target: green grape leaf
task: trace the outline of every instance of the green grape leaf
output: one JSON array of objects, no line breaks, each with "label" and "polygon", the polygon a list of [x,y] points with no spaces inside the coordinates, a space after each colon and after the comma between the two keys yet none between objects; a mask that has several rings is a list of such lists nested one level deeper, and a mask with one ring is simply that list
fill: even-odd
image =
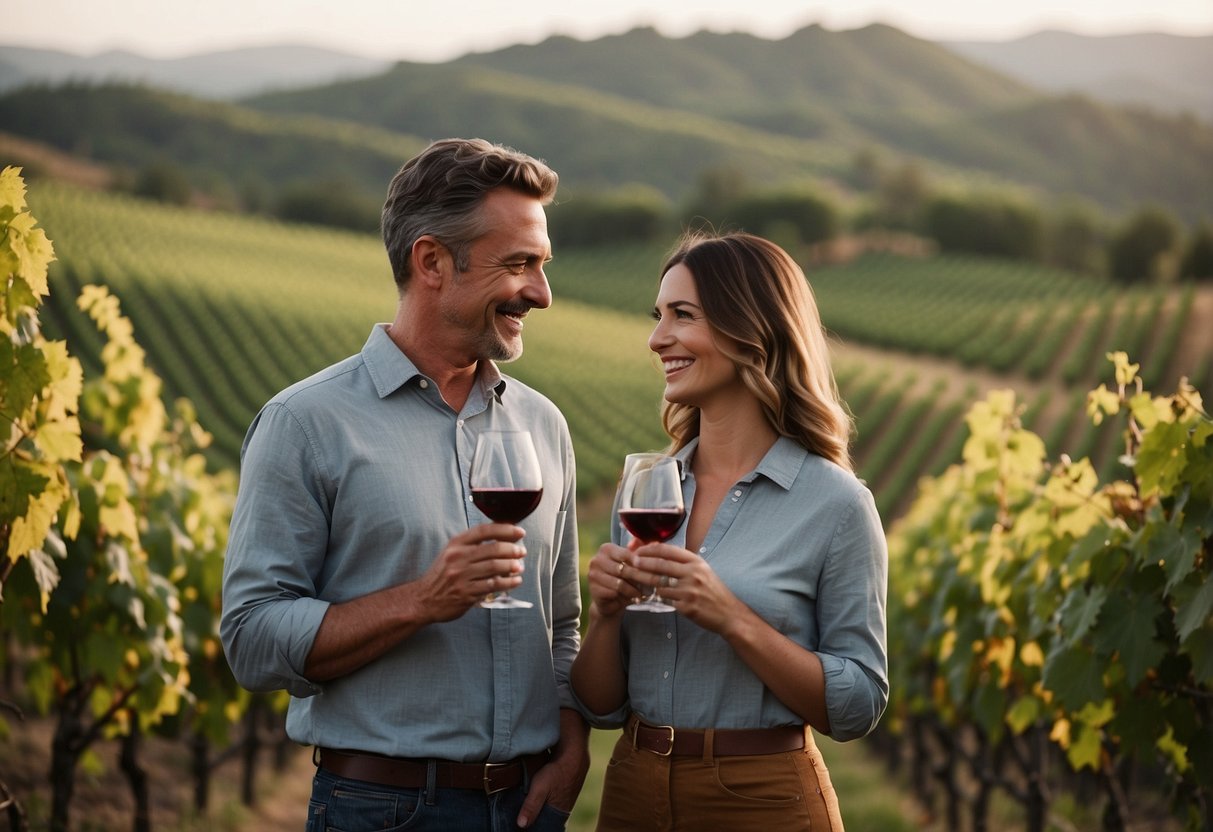
[{"label": "green grape leaf", "polygon": [[1177,529],[1173,524],[1159,524],[1153,525],[1153,533],[1146,539],[1142,558],[1145,563],[1157,562],[1162,565],[1167,575],[1166,591],[1170,591],[1193,571],[1202,543],[1199,532],[1194,528]]},{"label": "green grape leaf", "polygon": [[1034,723],[1042,715],[1042,704],[1038,697],[1030,694],[1026,694],[1019,697],[1006,714],[1006,721],[1016,735],[1021,734]]},{"label": "green grape leaf", "polygon": [[1163,611],[1163,605],[1153,597],[1116,593],[1110,598],[1093,636],[1094,643],[1100,651],[1109,655],[1118,654],[1120,662],[1125,671],[1125,682],[1132,687],[1142,680],[1150,669],[1157,666],[1166,652],[1164,646],[1156,637],[1156,619]]},{"label": "green grape leaf", "polygon": [[1061,608],[1061,627],[1068,643],[1073,644],[1081,640],[1096,622],[1107,598],[1107,590],[1101,586],[1093,586],[1089,590],[1081,588],[1071,593],[1066,599]]},{"label": "green grape leaf", "polygon": [[1179,422],[1161,423],[1144,435],[1136,456],[1135,472],[1138,478],[1140,490],[1143,497],[1172,493],[1179,483],[1187,461],[1183,449],[1188,440],[1188,426]]},{"label": "green grape leaf", "polygon": [[1208,686],[1213,685],[1213,627],[1205,626],[1194,631],[1183,641],[1183,647],[1190,656],[1192,664],[1192,673],[1196,683]]},{"label": "green grape leaf", "polygon": [[15,346],[8,356],[12,368],[8,368],[4,353],[0,353],[0,366],[6,366],[8,386],[4,396],[6,408],[9,412],[21,413],[27,410],[51,380],[44,355],[39,347],[31,343]]},{"label": "green grape leaf", "polygon": [[[19,276],[12,276],[8,282],[6,288],[0,294],[7,306],[0,306],[4,313],[0,318],[0,332],[11,333],[22,315],[40,305],[39,298],[35,295],[27,282]],[[18,266],[16,258],[4,246],[0,245],[0,275],[12,274]]]},{"label": "green grape leaf", "polygon": [[1075,711],[1090,702],[1103,700],[1105,696],[1101,662],[1089,651],[1078,646],[1070,646],[1055,651],[1046,658],[1042,679],[1045,687],[1053,692],[1062,706],[1068,710]]},{"label": "green grape leaf", "polygon": [[1176,613],[1176,628],[1181,642],[1185,641],[1191,634],[1201,627],[1213,628],[1213,579],[1207,579],[1194,591],[1185,586],[1177,590],[1175,595],[1178,602]]},{"label": "green grape leaf", "polygon": [[1006,691],[999,683],[991,681],[980,686],[973,701],[973,714],[978,724],[989,736],[992,742],[997,742],[1001,735],[1003,730],[1007,701]]}]

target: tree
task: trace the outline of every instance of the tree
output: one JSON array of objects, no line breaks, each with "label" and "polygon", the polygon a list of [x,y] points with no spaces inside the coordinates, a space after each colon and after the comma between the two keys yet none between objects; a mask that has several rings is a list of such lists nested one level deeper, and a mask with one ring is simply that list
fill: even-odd
[{"label": "tree", "polygon": [[1159,206],[1150,205],[1135,213],[1114,235],[1109,246],[1109,271],[1112,278],[1120,283],[1136,283],[1153,281],[1166,277],[1166,258],[1173,254],[1180,237],[1179,223],[1170,212]]},{"label": "tree", "polygon": [[822,242],[836,236],[840,224],[838,212],[829,199],[809,189],[759,192],[735,200],[727,209],[728,220],[750,232],[773,239],[786,247]]},{"label": "tree", "polygon": [[182,169],[174,163],[162,160],[150,163],[139,172],[132,187],[133,193],[138,196],[176,205],[186,205],[192,196],[192,189],[188,178]]},{"label": "tree", "polygon": [[1206,220],[1198,225],[1190,236],[1180,269],[1180,277],[1201,280],[1213,280],[1213,222]]},{"label": "tree", "polygon": [[1038,210],[1012,195],[997,193],[986,193],[966,196],[950,195],[938,197],[929,205],[926,222],[928,233],[943,250],[1031,260],[1038,260],[1043,250],[1043,220]]},{"label": "tree", "polygon": [[551,236],[556,247],[601,245],[609,243],[650,242],[664,237],[671,222],[671,213],[666,197],[651,187],[637,185],[603,193],[589,194],[575,194],[562,198],[549,209]]},{"label": "tree", "polygon": [[280,218],[289,221],[331,226],[369,233],[373,233],[378,229],[380,218],[380,204],[357,191],[351,183],[345,180],[307,182],[287,188],[278,201],[277,214]]},{"label": "tree", "polygon": [[1105,273],[1106,245],[1103,224],[1098,209],[1086,203],[1071,202],[1064,205],[1048,218],[1045,236],[1045,259],[1050,265],[1088,275],[1101,275]]}]

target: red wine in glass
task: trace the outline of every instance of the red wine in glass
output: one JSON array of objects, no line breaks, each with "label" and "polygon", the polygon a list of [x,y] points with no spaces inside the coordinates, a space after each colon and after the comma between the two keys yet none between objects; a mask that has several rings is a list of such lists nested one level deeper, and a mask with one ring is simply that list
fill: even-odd
[{"label": "red wine in glass", "polygon": [[[654,454],[632,455],[627,459],[617,502],[618,519],[630,534],[646,543],[662,542],[672,537],[682,524],[685,517],[685,507],[682,493],[679,463],[672,457]],[[654,585],[648,597],[627,606],[625,609],[652,612],[673,612],[674,608],[661,599],[658,588]]]},{"label": "red wine in glass", "polygon": [[[543,493],[542,474],[531,435],[528,431],[504,431],[488,430],[479,435],[473,458],[469,482],[472,501],[480,511],[495,522],[517,524],[532,513],[539,505]],[[481,602],[480,606],[492,609],[527,608],[534,606],[529,602],[517,599],[503,592]]]},{"label": "red wine in glass", "polygon": [[630,534],[646,543],[664,542],[674,535],[682,524],[685,514],[684,509],[630,509],[619,512],[619,519]]},{"label": "red wine in glass", "polygon": [[479,510],[495,522],[516,524],[531,514],[540,503],[543,489],[472,488],[471,493],[473,501]]}]

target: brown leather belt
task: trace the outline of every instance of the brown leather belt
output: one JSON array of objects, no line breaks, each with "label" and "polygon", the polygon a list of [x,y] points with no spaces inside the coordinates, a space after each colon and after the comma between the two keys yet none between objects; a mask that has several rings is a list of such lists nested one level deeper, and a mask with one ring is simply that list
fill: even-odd
[{"label": "brown leather belt", "polygon": [[[712,756],[747,756],[780,753],[803,749],[805,744],[803,726],[784,726],[767,729],[718,729],[713,731],[712,744]],[[662,756],[703,756],[707,731],[650,725],[633,716],[627,729],[635,747]]]},{"label": "brown leather belt", "polygon": [[[318,766],[338,776],[401,788],[423,788],[427,787],[428,760],[396,758],[323,748],[316,748],[315,761]],[[548,751],[500,763],[459,763],[440,760],[435,761],[435,786],[441,788],[477,789],[490,794],[521,785],[526,774],[532,774],[549,761]]]}]

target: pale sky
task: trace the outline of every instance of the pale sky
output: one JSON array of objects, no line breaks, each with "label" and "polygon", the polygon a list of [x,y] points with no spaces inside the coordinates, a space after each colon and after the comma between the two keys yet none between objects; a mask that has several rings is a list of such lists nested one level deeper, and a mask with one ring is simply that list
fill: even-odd
[{"label": "pale sky", "polygon": [[814,21],[830,29],[850,29],[881,21],[926,39],[1009,40],[1047,27],[1097,35],[1147,31],[1191,35],[1213,35],[1213,0],[878,0],[702,0],[693,3],[676,0],[413,0],[14,0],[9,0],[0,29],[0,44],[61,49],[86,55],[118,47],[153,57],[167,58],[208,51],[285,42],[329,47],[377,58],[440,62],[473,51],[487,51],[518,43],[536,43],[555,33],[586,40],[648,24],[669,37],[681,37],[702,29],[749,32],[767,38],[781,38]]}]

